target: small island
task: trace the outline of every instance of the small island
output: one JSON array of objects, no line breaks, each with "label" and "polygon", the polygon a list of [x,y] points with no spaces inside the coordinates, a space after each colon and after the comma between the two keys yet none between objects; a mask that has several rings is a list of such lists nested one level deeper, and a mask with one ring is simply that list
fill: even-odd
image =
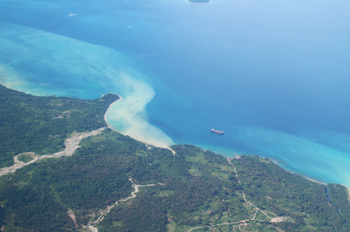
[{"label": "small island", "polygon": [[212,1],[208,0],[188,0],[189,3],[209,3]]}]

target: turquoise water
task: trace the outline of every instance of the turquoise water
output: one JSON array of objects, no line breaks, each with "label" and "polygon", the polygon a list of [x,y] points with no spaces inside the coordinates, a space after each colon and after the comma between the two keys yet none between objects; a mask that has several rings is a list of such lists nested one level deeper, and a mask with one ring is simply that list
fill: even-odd
[{"label": "turquoise water", "polygon": [[[213,1],[209,4],[189,4],[182,0],[154,1],[133,0],[125,1],[48,1],[0,0],[0,79],[3,84],[11,88],[38,95],[66,96],[90,99],[111,92],[119,93],[124,99],[112,105],[107,118],[114,128],[139,140],[161,146],[177,143],[191,143],[231,156],[236,152],[240,154],[255,154],[272,158],[286,169],[323,181],[350,185],[350,174],[347,170],[350,164],[350,90],[349,65],[350,58],[349,1],[334,2],[309,0],[305,1]],[[226,132],[221,136],[210,132],[213,127]]]}]

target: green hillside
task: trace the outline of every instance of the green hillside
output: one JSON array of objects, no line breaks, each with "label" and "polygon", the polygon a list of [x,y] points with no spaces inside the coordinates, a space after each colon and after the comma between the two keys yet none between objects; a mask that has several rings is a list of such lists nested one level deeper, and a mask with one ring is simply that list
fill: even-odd
[{"label": "green hillside", "polygon": [[[89,231],[88,225],[97,228],[99,232],[108,231],[175,231],[349,231],[350,205],[346,189],[339,185],[321,185],[284,170],[269,160],[253,156],[246,156],[228,161],[225,157],[191,145],[177,145],[172,147],[176,155],[169,150],[148,146],[131,138],[107,129],[98,135],[88,137],[80,142],[81,148],[77,149],[73,156],[39,160],[12,173],[0,176],[0,228],[4,226],[2,231]],[[95,101],[69,100],[83,103],[84,107],[94,104],[98,111],[92,113],[88,109],[79,111],[80,120],[87,120],[95,115],[91,122],[101,118],[109,103],[115,100],[117,96],[107,95],[103,101]],[[25,101],[24,110],[35,112],[44,112],[52,110],[52,105],[45,103],[38,106],[25,99],[33,96],[1,88],[1,96],[5,96],[9,91],[14,99],[19,95],[18,105]],[[58,147],[41,147],[56,152],[63,147],[63,140],[76,129],[69,117],[60,126],[72,130],[64,133]],[[37,125],[44,123],[50,131],[52,119],[43,123],[44,118],[38,113]],[[41,97],[41,101],[64,102],[66,98],[47,98]],[[15,115],[18,107],[6,108],[9,114]],[[41,144],[41,135],[32,137],[32,141]],[[90,130],[105,126],[104,122],[91,126]],[[27,149],[20,152],[35,151],[35,146],[27,147],[20,145]],[[1,123],[10,131],[12,121]],[[284,217],[282,222],[274,222],[280,217]],[[1,156],[8,157],[8,153],[1,152]],[[331,201],[326,197],[326,187]],[[8,143],[0,142],[1,147]],[[88,129],[81,127],[80,132]],[[69,110],[75,110],[74,105]],[[55,116],[62,114],[61,110]],[[25,116],[21,115],[25,123]],[[52,123],[54,129],[56,124]]]},{"label": "green hillside", "polygon": [[39,97],[8,89],[0,84],[0,149],[1,153],[0,158],[0,168],[12,165],[13,161],[12,157],[20,153],[27,152],[34,152],[41,155],[56,152],[64,148],[63,142],[74,131],[80,132],[89,131],[102,127],[107,126],[104,120],[104,114],[109,105],[118,99],[118,95],[110,94],[106,95],[99,99],[93,100],[85,100],[66,98],[44,97]]}]

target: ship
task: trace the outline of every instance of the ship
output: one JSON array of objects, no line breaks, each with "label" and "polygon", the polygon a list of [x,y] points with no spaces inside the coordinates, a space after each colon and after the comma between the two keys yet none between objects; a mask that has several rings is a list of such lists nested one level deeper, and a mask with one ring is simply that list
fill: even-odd
[{"label": "ship", "polygon": [[213,132],[219,134],[224,134],[224,131],[215,130],[214,128],[210,130]]}]

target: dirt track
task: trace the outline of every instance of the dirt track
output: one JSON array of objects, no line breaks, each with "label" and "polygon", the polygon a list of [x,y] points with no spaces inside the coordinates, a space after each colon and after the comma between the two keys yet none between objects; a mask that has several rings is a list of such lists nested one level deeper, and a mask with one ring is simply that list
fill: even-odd
[{"label": "dirt track", "polygon": [[14,165],[0,169],[0,176],[2,176],[15,171],[33,163],[41,159],[52,158],[57,158],[65,156],[71,156],[74,154],[75,150],[79,148],[80,146],[78,145],[81,140],[91,136],[95,136],[96,135],[101,134],[102,131],[106,129],[106,127],[105,127],[89,132],[79,133],[71,137],[66,139],[64,143],[66,147],[64,151],[58,152],[57,153],[38,156],[36,155],[32,152],[25,152],[28,153],[26,154],[31,153],[34,159],[26,163],[23,162],[18,160],[18,156],[26,153],[23,153],[19,154],[14,157]]}]

